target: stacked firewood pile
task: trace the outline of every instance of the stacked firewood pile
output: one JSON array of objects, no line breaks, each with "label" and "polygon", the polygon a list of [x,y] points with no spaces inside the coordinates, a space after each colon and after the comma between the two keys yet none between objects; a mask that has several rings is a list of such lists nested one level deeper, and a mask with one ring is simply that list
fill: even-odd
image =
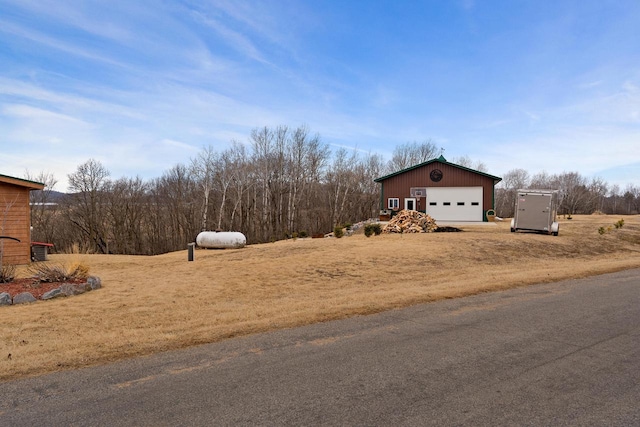
[{"label": "stacked firewood pile", "polygon": [[438,227],[434,219],[428,215],[417,211],[407,210],[402,210],[391,219],[383,229],[383,233],[422,233],[435,231]]}]

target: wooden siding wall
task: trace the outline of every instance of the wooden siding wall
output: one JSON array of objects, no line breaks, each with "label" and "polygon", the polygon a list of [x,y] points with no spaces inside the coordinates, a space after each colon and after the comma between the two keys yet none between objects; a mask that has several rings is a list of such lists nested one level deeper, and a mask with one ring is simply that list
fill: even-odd
[{"label": "wooden siding wall", "polygon": [[[404,205],[404,198],[410,198],[410,187],[483,187],[483,210],[494,209],[493,191],[494,187],[493,179],[462,169],[444,163],[434,162],[419,168],[414,169],[389,178],[383,181],[381,207],[381,209],[387,209],[387,199],[396,197],[400,199],[400,210]],[[433,182],[430,178],[430,172],[438,168],[443,174],[443,178],[438,182]],[[424,202],[420,205],[420,210],[424,210]]]},{"label": "wooden siding wall", "polygon": [[28,264],[30,261],[30,218],[29,195],[29,189],[24,187],[3,183],[0,182],[0,235],[9,236],[20,239],[20,243],[11,240],[3,239],[3,264]]}]

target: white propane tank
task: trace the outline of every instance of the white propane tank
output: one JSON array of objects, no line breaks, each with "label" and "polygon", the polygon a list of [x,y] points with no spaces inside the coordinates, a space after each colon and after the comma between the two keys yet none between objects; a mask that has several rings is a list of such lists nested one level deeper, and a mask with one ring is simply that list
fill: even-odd
[{"label": "white propane tank", "polygon": [[215,249],[232,249],[243,248],[246,244],[246,238],[244,234],[239,232],[226,232],[204,231],[197,235],[196,239],[196,243],[199,247]]}]

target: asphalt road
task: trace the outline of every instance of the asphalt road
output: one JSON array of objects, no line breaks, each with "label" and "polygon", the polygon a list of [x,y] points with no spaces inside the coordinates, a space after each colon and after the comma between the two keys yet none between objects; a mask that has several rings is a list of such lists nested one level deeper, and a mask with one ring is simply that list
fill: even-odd
[{"label": "asphalt road", "polygon": [[579,280],[561,282],[428,304],[378,314],[264,334],[87,369],[53,374],[32,379],[0,383],[0,426],[72,426],[307,425],[595,425],[640,425],[640,269]]}]

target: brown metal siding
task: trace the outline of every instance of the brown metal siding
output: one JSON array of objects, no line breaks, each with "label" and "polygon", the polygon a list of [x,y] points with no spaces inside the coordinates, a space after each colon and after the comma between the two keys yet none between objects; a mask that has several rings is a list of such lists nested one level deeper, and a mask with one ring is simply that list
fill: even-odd
[{"label": "brown metal siding", "polygon": [[[483,186],[483,209],[485,210],[494,208],[493,201],[493,179],[462,169],[444,163],[434,162],[419,168],[413,169],[387,179],[382,182],[382,209],[387,209],[387,199],[396,197],[400,199],[400,209],[404,208],[404,198],[410,197],[410,187],[472,187]],[[430,178],[430,173],[435,169],[439,169],[443,175],[442,179],[438,182],[433,182]],[[419,206],[422,211],[424,206]]]},{"label": "brown metal siding", "polygon": [[26,264],[30,262],[30,219],[29,196],[29,188],[4,183],[0,182],[0,235],[8,236],[18,238],[20,243],[11,240],[3,239],[3,249],[2,258],[4,264]]}]

